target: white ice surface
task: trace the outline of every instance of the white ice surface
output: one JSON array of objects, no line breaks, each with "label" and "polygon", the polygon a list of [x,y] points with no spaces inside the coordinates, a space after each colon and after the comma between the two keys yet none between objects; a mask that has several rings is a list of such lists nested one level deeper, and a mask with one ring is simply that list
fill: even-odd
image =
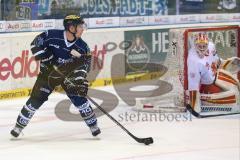
[{"label": "white ice surface", "polygon": [[[186,114],[181,116],[188,116],[185,120],[173,121],[170,116],[170,121],[161,119],[145,121],[144,117],[147,114],[142,114],[140,118],[132,117],[131,121],[129,117],[123,121],[122,117],[128,113],[136,116],[138,112],[135,112],[121,100],[117,108],[110,113],[126,127],[130,131],[138,137],[147,137],[152,136],[154,140],[154,144],[147,146],[136,142],[106,116],[101,116],[98,120],[102,133],[98,138],[93,138],[90,133],[89,130],[83,122],[68,122],[60,120],[55,116],[54,109],[55,105],[61,100],[67,97],[60,94],[54,93],[35,115],[29,125],[25,128],[23,136],[16,140],[12,140],[9,133],[15,123],[18,114],[27,98],[4,101],[0,101],[0,160],[82,160],[240,160],[240,115],[217,118],[203,119],[196,119]],[[103,90],[115,93],[111,87],[104,87]]]}]

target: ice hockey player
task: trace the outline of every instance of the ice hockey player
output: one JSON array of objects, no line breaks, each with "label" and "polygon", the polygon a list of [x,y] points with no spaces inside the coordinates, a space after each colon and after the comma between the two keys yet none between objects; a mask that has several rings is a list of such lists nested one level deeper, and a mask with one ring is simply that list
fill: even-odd
[{"label": "ice hockey player", "polygon": [[[36,111],[41,107],[44,102],[48,100],[48,97],[52,92],[55,87],[49,84],[49,76],[54,70],[55,66],[60,66],[66,64],[70,64],[75,61],[79,61],[82,62],[82,65],[78,66],[72,70],[64,72],[70,73],[60,81],[60,84],[75,107],[77,107],[80,113],[90,130],[93,136],[96,136],[101,133],[101,132],[97,124],[97,120],[95,114],[88,101],[86,97],[88,90],[88,83],[86,79],[88,73],[90,69],[91,61],[90,50],[87,44],[80,38],[86,27],[84,20],[81,16],[73,15],[69,15],[64,18],[63,24],[64,26],[64,30],[49,30],[38,35],[35,38],[31,44],[31,50],[36,60],[40,60],[40,72],[31,93],[30,97],[25,104],[17,118],[16,126],[10,132],[12,136],[17,137],[28,124],[31,119]],[[55,85],[59,85],[58,81]]]},{"label": "ice hockey player", "polygon": [[193,45],[189,50],[188,59],[187,58],[188,89],[186,92],[187,98],[187,102],[196,112],[207,111],[231,111],[234,107],[239,109],[240,102],[239,91],[239,79],[230,72],[231,71],[226,70],[227,66],[237,66],[237,71],[236,72],[240,71],[240,59],[237,57],[233,57],[226,60],[223,60],[218,57],[216,49],[214,43],[211,41],[209,41],[207,34],[202,31],[194,36],[194,40]]}]

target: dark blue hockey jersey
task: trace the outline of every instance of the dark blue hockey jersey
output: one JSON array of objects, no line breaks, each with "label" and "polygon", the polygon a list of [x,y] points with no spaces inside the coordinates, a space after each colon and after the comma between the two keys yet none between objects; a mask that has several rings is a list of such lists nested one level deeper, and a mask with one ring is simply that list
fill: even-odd
[{"label": "dark blue hockey jersey", "polygon": [[[52,56],[52,63],[57,66],[67,62],[70,61],[73,57],[70,53],[73,49],[80,53],[81,54],[89,54],[90,50],[88,46],[85,41],[84,42],[81,38],[76,40],[72,42],[68,42],[65,31],[63,30],[49,30],[47,31],[42,33],[35,38],[31,44],[31,49],[35,57],[39,56],[40,55],[44,57],[45,58],[51,58],[48,56]],[[89,71],[91,63],[91,58],[87,58],[85,66],[87,71]],[[47,54],[50,53],[52,54]]]}]

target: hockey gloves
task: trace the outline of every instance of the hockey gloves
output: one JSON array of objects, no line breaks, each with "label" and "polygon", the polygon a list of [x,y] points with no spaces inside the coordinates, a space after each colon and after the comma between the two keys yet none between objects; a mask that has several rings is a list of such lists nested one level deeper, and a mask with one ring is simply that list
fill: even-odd
[{"label": "hockey gloves", "polygon": [[88,82],[87,80],[77,81],[72,81],[68,79],[65,79],[63,84],[62,85],[62,86],[66,92],[66,93],[70,95],[74,95],[84,97],[87,95],[88,91]]},{"label": "hockey gloves", "polygon": [[88,89],[88,81],[86,79],[87,73],[84,69],[81,69],[73,71],[70,75],[66,77],[62,85],[64,89],[68,94],[73,95],[78,95],[84,97],[87,95]]}]

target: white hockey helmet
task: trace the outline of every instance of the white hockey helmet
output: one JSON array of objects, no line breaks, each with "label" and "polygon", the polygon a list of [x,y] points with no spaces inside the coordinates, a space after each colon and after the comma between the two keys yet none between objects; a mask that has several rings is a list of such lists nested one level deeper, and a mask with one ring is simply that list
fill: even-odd
[{"label": "white hockey helmet", "polygon": [[200,57],[204,57],[207,54],[208,50],[208,46],[209,40],[207,34],[204,32],[200,32],[196,34],[194,38],[194,45],[196,50]]}]

